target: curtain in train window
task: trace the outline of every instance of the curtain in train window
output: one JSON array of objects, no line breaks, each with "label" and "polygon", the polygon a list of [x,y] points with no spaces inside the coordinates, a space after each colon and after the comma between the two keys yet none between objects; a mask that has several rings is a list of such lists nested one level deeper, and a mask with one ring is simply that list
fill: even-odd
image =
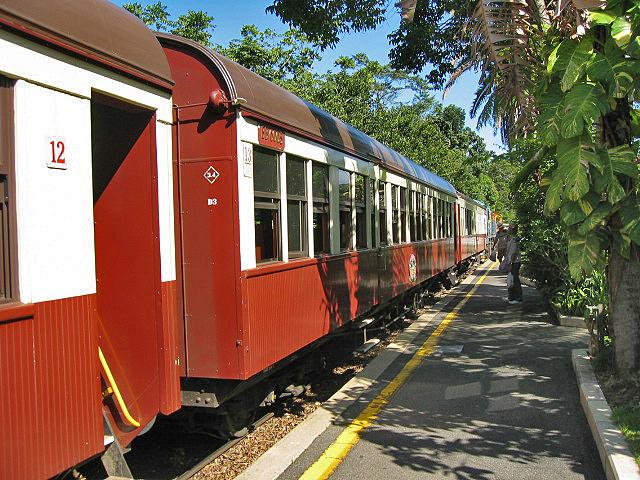
[{"label": "curtain in train window", "polygon": [[328,187],[329,183],[328,176],[328,167],[325,165],[314,163],[312,165],[312,185],[313,207],[313,222],[314,250],[315,254],[326,254],[330,253],[329,233],[329,194]]},{"label": "curtain in train window", "polygon": [[304,159],[291,155],[287,155],[286,160],[287,206],[288,249],[290,258],[306,256],[308,251],[307,232],[307,215],[306,162]]},{"label": "curtain in train window", "polygon": [[261,263],[270,261],[281,260],[280,223],[280,209],[279,162],[279,156],[277,152],[254,146],[254,186],[255,240],[256,262]]},{"label": "curtain in train window", "polygon": [[356,249],[367,249],[366,210],[366,179],[363,175],[355,174],[355,199],[356,221]]},{"label": "curtain in train window", "polygon": [[344,170],[338,170],[339,204],[340,232],[340,247],[341,251],[345,251],[351,248],[352,228],[352,219],[351,214],[352,210],[351,173]]},{"label": "curtain in train window", "polygon": [[380,181],[378,186],[379,200],[379,233],[380,245],[387,245],[388,243],[387,213],[386,190],[386,183],[381,181]]}]

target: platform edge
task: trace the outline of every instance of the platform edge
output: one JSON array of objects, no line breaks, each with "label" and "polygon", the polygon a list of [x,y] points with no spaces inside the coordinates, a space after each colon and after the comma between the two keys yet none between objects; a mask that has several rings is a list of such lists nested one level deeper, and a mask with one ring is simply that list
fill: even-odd
[{"label": "platform edge", "polygon": [[622,433],[613,420],[612,412],[597,381],[586,350],[582,349],[573,349],[572,354],[572,361],[579,389],[580,401],[582,406],[599,453],[603,469],[608,480],[640,480],[640,471]]}]

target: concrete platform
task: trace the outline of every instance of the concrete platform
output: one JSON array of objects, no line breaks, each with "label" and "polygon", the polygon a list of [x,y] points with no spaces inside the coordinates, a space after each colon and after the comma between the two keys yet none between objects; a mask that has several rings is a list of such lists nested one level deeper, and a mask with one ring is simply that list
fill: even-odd
[{"label": "concrete platform", "polygon": [[[282,480],[304,478],[327,478],[317,460],[342,458],[330,477],[336,479],[435,479],[478,480],[501,479],[605,479],[597,451],[581,408],[571,361],[571,350],[586,346],[586,331],[549,325],[537,291],[524,286],[525,302],[520,306],[508,306],[501,301],[506,292],[504,276],[492,269],[458,312],[455,306],[473,286],[469,284],[460,286],[451,305],[435,315],[412,339],[412,348],[405,348],[377,378],[368,380],[369,388],[321,433],[312,424],[308,433],[318,437],[278,476]],[[304,437],[305,422],[296,431],[299,438]],[[405,378],[403,373],[412,362],[414,366]],[[425,354],[416,360],[414,351]],[[484,273],[481,268],[474,281]],[[357,434],[344,436],[349,430]],[[365,412],[378,412],[369,417]]]}]

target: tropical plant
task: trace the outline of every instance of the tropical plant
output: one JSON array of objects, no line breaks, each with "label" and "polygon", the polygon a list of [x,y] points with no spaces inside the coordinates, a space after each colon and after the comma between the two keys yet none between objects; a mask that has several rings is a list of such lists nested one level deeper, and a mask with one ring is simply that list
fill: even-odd
[{"label": "tropical plant", "polygon": [[606,311],[608,304],[608,289],[606,276],[605,272],[594,270],[591,275],[579,281],[572,282],[556,293],[553,298],[553,303],[560,309],[561,313],[578,316],[585,316],[588,306],[604,305]]}]

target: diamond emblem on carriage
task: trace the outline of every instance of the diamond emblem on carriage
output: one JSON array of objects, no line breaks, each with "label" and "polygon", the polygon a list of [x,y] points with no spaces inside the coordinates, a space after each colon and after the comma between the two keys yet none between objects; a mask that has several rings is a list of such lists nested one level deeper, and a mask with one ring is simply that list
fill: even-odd
[{"label": "diamond emblem on carriage", "polygon": [[218,171],[212,166],[210,166],[206,171],[204,174],[204,178],[212,184],[215,182],[220,175]]}]

